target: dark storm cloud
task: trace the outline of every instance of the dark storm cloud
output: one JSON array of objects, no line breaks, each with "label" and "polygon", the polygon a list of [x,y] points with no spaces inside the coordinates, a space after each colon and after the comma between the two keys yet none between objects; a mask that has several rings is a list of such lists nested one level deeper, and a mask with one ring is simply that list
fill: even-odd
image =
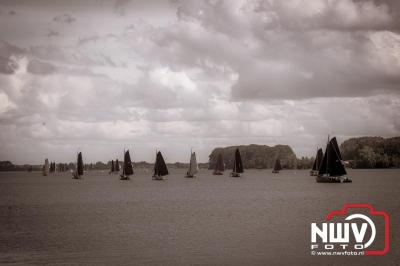
[{"label": "dark storm cloud", "polygon": [[17,56],[22,54],[25,52],[24,51],[16,46],[10,44],[4,41],[0,41],[0,73],[7,74],[13,74],[16,69],[18,68],[18,64],[13,56]]}]

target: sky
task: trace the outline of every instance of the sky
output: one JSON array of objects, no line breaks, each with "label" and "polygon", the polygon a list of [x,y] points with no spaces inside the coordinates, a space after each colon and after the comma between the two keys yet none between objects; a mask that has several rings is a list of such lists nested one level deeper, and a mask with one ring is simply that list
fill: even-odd
[{"label": "sky", "polygon": [[161,150],[167,162],[188,161],[191,148],[197,153],[198,161],[206,162],[213,148],[233,145],[258,144],[267,145],[286,144],[292,147],[297,156],[313,156],[317,147],[324,146],[328,135],[337,137],[340,143],[350,137],[367,136],[400,136],[400,1],[304,0],[189,1],[185,0],[161,1],[98,0],[78,1],[38,0],[0,0],[0,160],[9,160],[15,163],[42,163],[46,157],[53,161],[74,161],[78,150],[82,152],[86,162],[107,161],[122,156],[124,149],[129,149],[134,161],[154,161],[156,149]]}]

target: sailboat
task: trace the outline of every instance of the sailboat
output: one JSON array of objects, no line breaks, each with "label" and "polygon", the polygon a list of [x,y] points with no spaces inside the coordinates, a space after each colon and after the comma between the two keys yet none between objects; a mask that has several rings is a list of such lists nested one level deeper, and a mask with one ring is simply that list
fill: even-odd
[{"label": "sailboat", "polygon": [[125,151],[127,152],[124,152],[123,172],[122,173],[120,176],[120,180],[129,180],[130,178],[129,176],[134,174],[133,171],[132,162],[130,156],[129,150]]},{"label": "sailboat", "polygon": [[326,150],[321,163],[316,180],[319,183],[349,183],[353,181],[347,176],[346,177],[347,173],[342,163],[341,154],[335,137],[327,142]]},{"label": "sailboat", "polygon": [[159,150],[156,154],[156,161],[154,167],[153,181],[154,180],[164,180],[164,176],[169,174],[168,170],[162,155],[160,151]]},{"label": "sailboat", "polygon": [[194,176],[198,171],[198,166],[196,158],[196,156],[195,152],[191,152],[190,161],[189,169],[188,170],[185,177],[190,178],[196,177]]},{"label": "sailboat", "polygon": [[49,171],[49,173],[52,173],[53,171],[53,162],[50,162]]},{"label": "sailboat", "polygon": [[223,158],[222,153],[219,153],[217,159],[217,160],[213,174],[214,175],[223,175],[224,170],[225,170]]},{"label": "sailboat", "polygon": [[232,178],[233,177],[240,177],[240,174],[244,172],[243,167],[243,166],[240,153],[238,147],[235,152],[234,163],[232,173],[230,174]]},{"label": "sailboat", "polygon": [[323,152],[322,148],[319,148],[317,151],[317,153],[311,170],[310,173],[311,176],[317,176],[320,168],[323,157]]},{"label": "sailboat", "polygon": [[276,158],[274,166],[272,173],[279,173],[280,170],[282,170],[281,163],[279,158]]},{"label": "sailboat", "polygon": [[48,175],[49,165],[48,159],[46,157],[45,162],[43,166],[42,172],[43,176],[47,176]]},{"label": "sailboat", "polygon": [[118,159],[116,159],[115,166],[115,172],[119,172],[120,171],[120,167]]},{"label": "sailboat", "polygon": [[114,161],[113,159],[111,162],[111,168],[109,173],[111,174],[115,172]]},{"label": "sailboat", "polygon": [[73,177],[74,179],[78,179],[82,178],[82,177],[84,173],[84,167],[83,163],[82,154],[80,151],[77,156],[77,164],[75,172],[73,172]]}]

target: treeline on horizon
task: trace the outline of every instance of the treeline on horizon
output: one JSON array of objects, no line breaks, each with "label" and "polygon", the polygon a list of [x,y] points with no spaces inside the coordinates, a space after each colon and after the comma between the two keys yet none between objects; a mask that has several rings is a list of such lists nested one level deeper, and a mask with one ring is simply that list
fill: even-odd
[{"label": "treeline on horizon", "polygon": [[[265,169],[272,168],[276,159],[279,158],[283,169],[310,169],[314,161],[314,157],[305,157],[297,158],[291,147],[287,145],[280,145],[272,146],[251,144],[247,145],[233,146],[221,148],[216,148],[209,154],[209,163],[199,163],[199,168],[210,169],[214,168],[218,154],[222,153],[227,170],[232,168],[235,148],[239,148],[245,169]],[[340,146],[343,160],[349,161],[350,168],[400,168],[400,137],[387,138],[377,137],[360,137],[358,138],[351,138],[343,142]],[[0,161],[0,171],[37,171],[42,170],[42,165],[15,165],[8,161]],[[111,161],[106,163],[100,162],[85,164],[85,170],[109,170],[111,167]],[[133,162],[133,167],[140,169],[150,169],[154,167],[154,163],[143,162]],[[189,163],[183,163],[178,162],[167,164],[168,167],[181,169],[188,168]],[[68,169],[74,169],[75,163],[67,163]]]},{"label": "treeline on horizon", "polygon": [[360,137],[358,138],[351,138],[343,142],[340,146],[343,160],[348,160],[353,168],[400,168],[400,137],[387,138],[377,137]]},{"label": "treeline on horizon", "polygon": [[[245,168],[265,169],[269,168],[273,168],[276,158],[279,158],[283,169],[310,169],[316,157],[305,157],[297,158],[291,147],[287,145],[277,145],[272,147],[265,145],[253,145],[235,146],[214,149],[209,157],[209,169],[214,169],[218,154],[222,153],[226,167],[231,169],[233,165],[233,158],[235,149],[239,147],[242,157],[243,163]],[[349,167],[354,168],[400,168],[400,137],[387,138],[377,137],[361,137],[346,139],[340,146],[343,160],[348,162]],[[322,147],[324,151],[326,147]]]}]

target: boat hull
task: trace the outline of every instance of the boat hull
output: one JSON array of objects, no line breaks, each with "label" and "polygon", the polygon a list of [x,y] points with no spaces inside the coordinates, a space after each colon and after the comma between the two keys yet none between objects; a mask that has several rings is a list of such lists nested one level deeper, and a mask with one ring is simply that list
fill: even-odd
[{"label": "boat hull", "polygon": [[152,178],[152,180],[154,180],[161,181],[166,179],[162,176],[158,176],[154,175]]},{"label": "boat hull", "polygon": [[213,172],[213,175],[223,175],[223,172]]},{"label": "boat hull", "polygon": [[277,170],[273,170],[272,173],[279,173],[279,171]]},{"label": "boat hull", "polygon": [[343,179],[342,177],[338,176],[319,176],[315,177],[315,179],[317,182],[318,183],[350,183],[349,181],[344,182],[344,180],[352,180],[347,177]]},{"label": "boat hull", "polygon": [[120,180],[130,180],[130,177],[125,175],[120,175]]},{"label": "boat hull", "polygon": [[76,173],[74,173],[72,178],[75,179],[82,179],[82,176],[81,176]]},{"label": "boat hull", "polygon": [[311,170],[310,172],[310,176],[318,176],[318,171],[314,170]]},{"label": "boat hull", "polygon": [[352,183],[352,179],[351,179],[347,177],[346,177],[341,181],[344,183]]},{"label": "boat hull", "polygon": [[196,176],[192,175],[185,175],[185,178],[194,178]]}]

